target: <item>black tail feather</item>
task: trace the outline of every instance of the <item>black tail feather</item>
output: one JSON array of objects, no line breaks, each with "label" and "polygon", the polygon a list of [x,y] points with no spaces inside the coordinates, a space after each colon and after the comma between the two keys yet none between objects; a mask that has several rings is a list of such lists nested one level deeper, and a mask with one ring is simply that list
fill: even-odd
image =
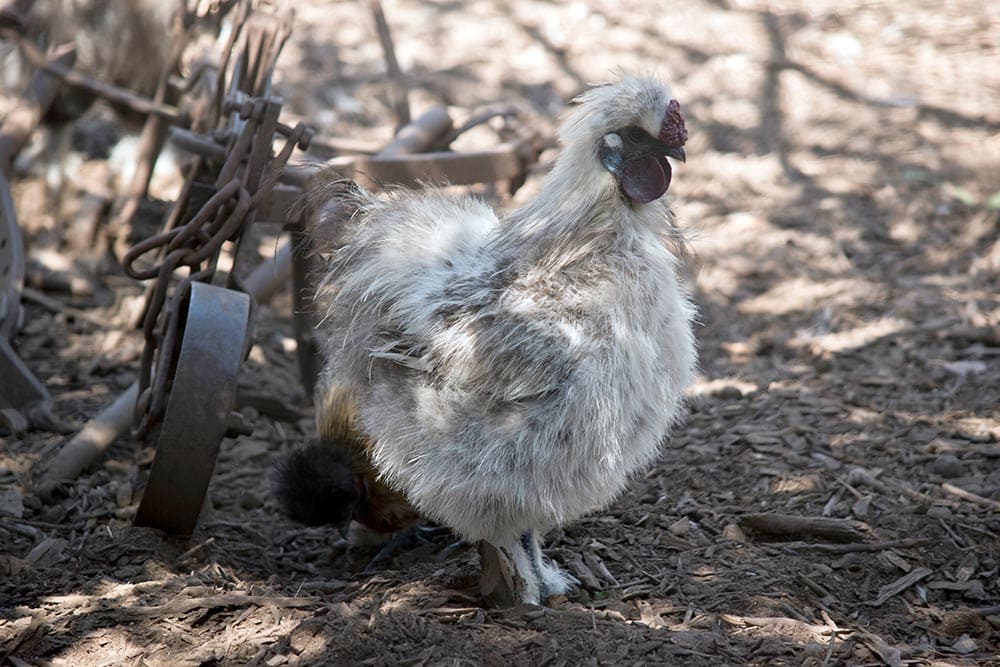
[{"label": "black tail feather", "polygon": [[329,524],[341,527],[349,523],[362,499],[363,488],[350,456],[338,443],[321,440],[315,440],[293,450],[288,455],[277,467],[274,488],[274,492],[285,514],[291,518],[307,525],[316,526]]}]

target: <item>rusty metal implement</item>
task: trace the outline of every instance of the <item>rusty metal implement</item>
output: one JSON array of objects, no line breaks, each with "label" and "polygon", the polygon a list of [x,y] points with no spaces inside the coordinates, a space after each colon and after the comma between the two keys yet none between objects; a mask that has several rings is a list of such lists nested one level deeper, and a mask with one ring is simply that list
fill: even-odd
[{"label": "rusty metal implement", "polygon": [[196,282],[191,284],[189,298],[181,304],[180,315],[184,319],[183,336],[173,375],[174,384],[187,390],[170,392],[157,445],[157,452],[135,520],[136,525],[153,526],[177,535],[189,535],[195,527],[209,483],[221,441],[230,429],[230,416],[236,396],[237,375],[250,341],[247,325],[250,315],[250,297],[245,293]]}]

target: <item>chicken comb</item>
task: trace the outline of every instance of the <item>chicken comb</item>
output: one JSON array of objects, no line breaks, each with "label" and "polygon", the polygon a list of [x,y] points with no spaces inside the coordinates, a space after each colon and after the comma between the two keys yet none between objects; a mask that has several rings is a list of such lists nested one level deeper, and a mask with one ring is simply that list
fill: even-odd
[{"label": "chicken comb", "polygon": [[676,147],[681,147],[686,143],[688,135],[683,117],[680,110],[680,103],[675,99],[671,99],[668,104],[667,110],[664,116],[659,135],[660,141],[669,146]]}]

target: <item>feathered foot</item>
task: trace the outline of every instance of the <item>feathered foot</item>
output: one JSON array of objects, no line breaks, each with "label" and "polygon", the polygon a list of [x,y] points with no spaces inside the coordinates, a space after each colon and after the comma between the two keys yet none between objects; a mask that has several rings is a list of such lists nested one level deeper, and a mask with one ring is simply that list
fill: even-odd
[{"label": "feathered foot", "polygon": [[533,569],[539,583],[540,594],[542,602],[550,597],[566,593],[572,587],[580,583],[576,578],[562,570],[549,560],[545,559],[542,554],[539,537],[536,531],[530,531],[521,537],[521,542],[527,553]]},{"label": "feathered foot", "polygon": [[479,548],[482,573],[481,592],[488,605],[492,607],[509,607],[520,603],[541,604],[550,597],[564,593],[577,581],[570,575],[561,570],[542,556],[538,536],[535,531],[529,531],[514,543],[498,547],[486,541],[480,541]]}]

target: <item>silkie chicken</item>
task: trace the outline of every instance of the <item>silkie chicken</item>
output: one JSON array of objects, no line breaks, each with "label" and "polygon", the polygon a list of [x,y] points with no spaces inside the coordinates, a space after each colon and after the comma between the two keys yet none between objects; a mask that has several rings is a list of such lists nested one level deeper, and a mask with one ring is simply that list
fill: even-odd
[{"label": "silkie chicken", "polygon": [[626,75],[614,83],[593,87],[579,97],[558,131],[563,148],[534,201],[502,218],[477,198],[451,196],[438,189],[371,193],[322,173],[307,198],[317,234],[326,239],[324,251],[322,347],[325,363],[317,389],[318,444],[292,453],[278,485],[290,513],[313,522],[357,520],[377,530],[395,530],[423,516],[446,525],[464,539],[480,543],[483,598],[493,606],[541,602],[568,589],[575,580],[542,556],[539,537],[550,529],[607,505],[622,492],[630,478],[651,464],[682,410],[683,394],[695,371],[696,351],[692,331],[694,312],[683,278],[684,245],[665,194],[672,178],[667,156],[684,162],[687,133],[679,105],[662,82]]}]

